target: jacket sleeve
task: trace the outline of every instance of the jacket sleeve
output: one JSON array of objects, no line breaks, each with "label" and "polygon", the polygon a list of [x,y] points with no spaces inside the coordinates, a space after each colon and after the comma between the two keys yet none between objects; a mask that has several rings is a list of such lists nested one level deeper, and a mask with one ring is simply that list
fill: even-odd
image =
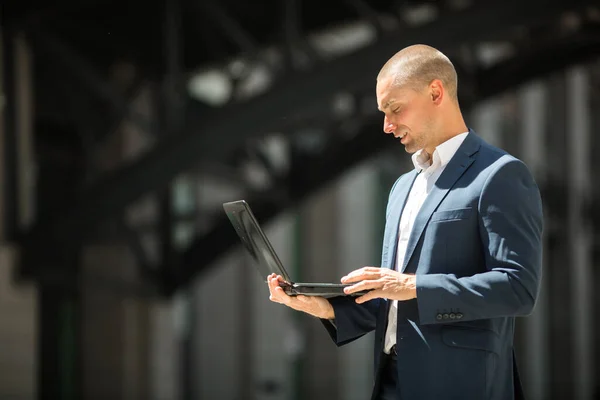
[{"label": "jacket sleeve", "polygon": [[539,190],[530,172],[521,161],[514,159],[502,164],[488,177],[478,203],[480,236],[485,250],[485,272],[471,276],[459,278],[452,274],[433,274],[417,275],[416,280],[419,317],[422,324],[445,323],[449,321],[438,318],[441,309],[459,310],[462,321],[500,317],[528,315],[533,311],[538,296],[541,278],[543,212]]},{"label": "jacket sleeve", "polygon": [[355,303],[354,297],[346,296],[342,296],[329,299],[334,309],[335,315],[335,320],[320,320],[337,346],[342,346],[359,338],[375,329],[377,317],[378,309],[381,299],[374,299],[362,304]]}]

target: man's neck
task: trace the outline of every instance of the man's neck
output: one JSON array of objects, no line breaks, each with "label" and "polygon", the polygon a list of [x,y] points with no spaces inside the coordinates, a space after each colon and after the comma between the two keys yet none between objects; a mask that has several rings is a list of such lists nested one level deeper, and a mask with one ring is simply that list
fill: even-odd
[{"label": "man's neck", "polygon": [[431,157],[436,148],[441,144],[449,140],[454,137],[466,132],[469,130],[463,120],[462,124],[457,124],[457,126],[453,128],[445,130],[445,132],[437,137],[433,145],[426,147],[424,151]]}]

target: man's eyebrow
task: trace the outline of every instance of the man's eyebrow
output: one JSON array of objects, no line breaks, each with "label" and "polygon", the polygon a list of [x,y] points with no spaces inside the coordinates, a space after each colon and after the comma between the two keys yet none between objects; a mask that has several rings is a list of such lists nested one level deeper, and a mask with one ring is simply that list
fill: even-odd
[{"label": "man's eyebrow", "polygon": [[380,108],[378,105],[378,110],[381,111],[388,108],[391,105],[397,101],[395,98],[393,98],[389,100],[383,105],[383,108]]}]

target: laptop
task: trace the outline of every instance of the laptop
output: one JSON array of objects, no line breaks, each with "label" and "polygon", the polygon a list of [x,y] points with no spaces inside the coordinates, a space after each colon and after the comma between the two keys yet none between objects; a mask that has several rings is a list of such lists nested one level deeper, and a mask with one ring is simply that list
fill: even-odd
[{"label": "laptop", "polygon": [[255,263],[259,273],[264,279],[272,273],[282,276],[285,281],[280,284],[287,294],[291,296],[300,295],[325,297],[346,296],[358,296],[367,293],[368,291],[357,292],[349,295],[344,293],[343,289],[352,284],[330,283],[302,283],[294,282],[286,270],[252,212],[248,203],[244,200],[238,200],[222,204],[226,214],[247,251],[251,256]]}]

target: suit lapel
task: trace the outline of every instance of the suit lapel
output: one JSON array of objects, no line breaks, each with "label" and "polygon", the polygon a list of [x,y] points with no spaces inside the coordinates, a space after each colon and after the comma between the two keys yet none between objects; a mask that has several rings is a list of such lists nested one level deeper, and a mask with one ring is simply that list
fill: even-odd
[{"label": "suit lapel", "polygon": [[[394,195],[390,209],[389,221],[393,224],[389,233],[386,239],[386,245],[387,251],[383,258],[386,262],[384,264],[387,268],[394,269],[395,263],[395,256],[398,242],[398,238],[400,217],[406,204],[408,196],[417,175],[417,171],[413,169],[406,178],[407,183],[396,190],[397,194]],[[392,259],[389,258],[391,255]]]},{"label": "suit lapel", "polygon": [[403,264],[400,272],[404,272],[419,240],[431,216],[441,202],[446,196],[448,192],[473,162],[475,159],[473,156],[478,150],[480,146],[480,141],[471,131],[450,161],[434,185],[418,213],[407,245],[407,249]]}]

